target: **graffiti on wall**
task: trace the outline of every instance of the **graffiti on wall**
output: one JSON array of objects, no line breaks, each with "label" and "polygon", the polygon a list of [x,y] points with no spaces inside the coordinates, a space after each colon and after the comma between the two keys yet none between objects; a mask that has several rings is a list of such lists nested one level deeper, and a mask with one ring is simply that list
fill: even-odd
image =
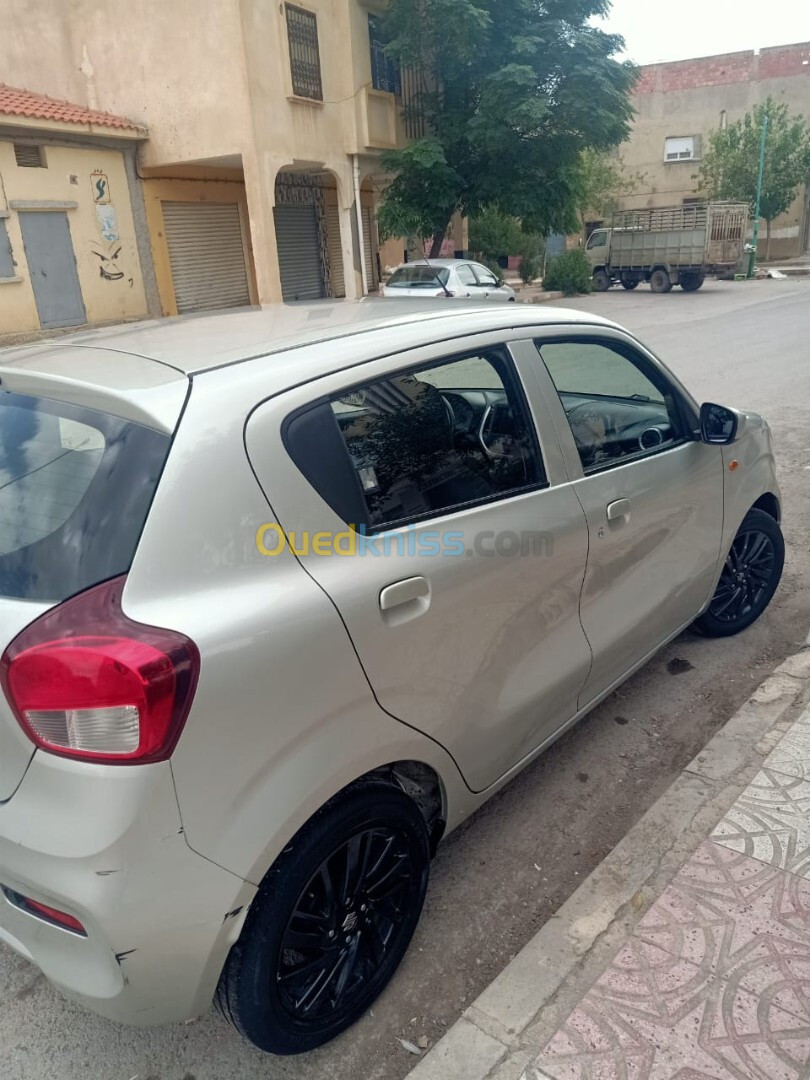
[{"label": "graffiti on wall", "polygon": [[[118,229],[117,214],[112,203],[96,201],[96,214],[102,241],[92,243],[91,251],[99,261],[99,275],[103,280],[112,282],[125,279],[126,271],[119,261],[122,249]],[[128,277],[130,287],[134,287],[134,278]],[[93,173],[93,177],[104,176],[99,173]]]},{"label": "graffiti on wall", "polygon": [[94,203],[102,205],[110,203],[111,199],[108,176],[106,174],[97,170],[90,174],[91,187]]},{"label": "graffiti on wall", "polygon": [[113,243],[106,241],[94,242],[91,248],[92,253],[99,259],[99,273],[102,279],[109,281],[116,281],[125,278],[125,272],[120,266],[118,261],[121,251],[121,244],[117,240]]}]

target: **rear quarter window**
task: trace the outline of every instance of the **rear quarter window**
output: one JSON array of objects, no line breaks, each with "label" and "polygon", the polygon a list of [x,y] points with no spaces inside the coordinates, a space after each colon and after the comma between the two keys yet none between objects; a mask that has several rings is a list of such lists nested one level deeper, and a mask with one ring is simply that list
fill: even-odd
[{"label": "rear quarter window", "polygon": [[169,447],[169,436],[107,414],[42,398],[5,392],[0,395],[0,596],[56,602],[129,569]]}]

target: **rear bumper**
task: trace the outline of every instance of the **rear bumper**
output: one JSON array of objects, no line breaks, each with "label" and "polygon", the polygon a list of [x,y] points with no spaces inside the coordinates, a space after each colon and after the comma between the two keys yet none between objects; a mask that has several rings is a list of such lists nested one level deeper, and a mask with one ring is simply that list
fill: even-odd
[{"label": "rear bumper", "polygon": [[184,839],[169,764],[134,767],[96,767],[67,761],[37,752],[15,797],[0,807],[0,885],[76,917],[87,930],[86,938],[39,919],[0,895],[0,939],[38,966],[49,980],[70,997],[110,1019],[136,1024],[170,1023],[197,1015],[208,1007],[229,948],[236,939],[256,888],[191,851]]}]

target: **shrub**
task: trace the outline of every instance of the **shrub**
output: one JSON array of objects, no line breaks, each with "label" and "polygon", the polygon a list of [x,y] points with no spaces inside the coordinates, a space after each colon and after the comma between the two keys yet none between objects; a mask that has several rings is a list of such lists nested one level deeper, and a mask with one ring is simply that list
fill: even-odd
[{"label": "shrub", "polygon": [[540,276],[542,271],[544,244],[543,238],[534,234],[522,234],[517,253],[521,258],[519,273],[524,284],[528,284]]},{"label": "shrub", "polygon": [[543,281],[543,289],[550,291],[562,291],[566,296],[591,292],[592,267],[583,249],[574,249],[563,253],[549,261]]}]

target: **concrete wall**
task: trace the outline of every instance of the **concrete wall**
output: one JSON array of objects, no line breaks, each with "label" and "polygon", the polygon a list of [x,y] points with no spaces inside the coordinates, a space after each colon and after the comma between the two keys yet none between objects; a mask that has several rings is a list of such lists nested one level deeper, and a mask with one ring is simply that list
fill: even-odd
[{"label": "concrete wall", "polygon": [[[743,117],[756,104],[770,96],[810,119],[810,43],[753,51],[645,66],[632,101],[637,111],[630,140],[621,147],[621,155],[628,171],[645,174],[637,192],[622,201],[627,208],[676,204],[698,194],[698,161],[664,162],[664,150],[666,137],[700,135],[705,140],[710,131],[720,126],[723,111],[729,124]],[[805,192],[801,190],[789,212],[773,223],[771,258],[796,256],[805,242]]]},{"label": "concrete wall", "polygon": [[[21,168],[16,165],[12,140],[1,138],[0,143],[0,212],[9,212],[5,220],[19,282],[0,283],[0,335],[36,331],[40,326],[20,228],[20,211],[13,206],[19,202],[77,203],[67,214],[88,323],[122,320],[145,315],[147,310],[123,151],[43,143],[47,168]],[[109,202],[97,206],[94,200],[94,173],[104,175],[108,182]],[[23,142],[23,135],[13,137]]]}]

